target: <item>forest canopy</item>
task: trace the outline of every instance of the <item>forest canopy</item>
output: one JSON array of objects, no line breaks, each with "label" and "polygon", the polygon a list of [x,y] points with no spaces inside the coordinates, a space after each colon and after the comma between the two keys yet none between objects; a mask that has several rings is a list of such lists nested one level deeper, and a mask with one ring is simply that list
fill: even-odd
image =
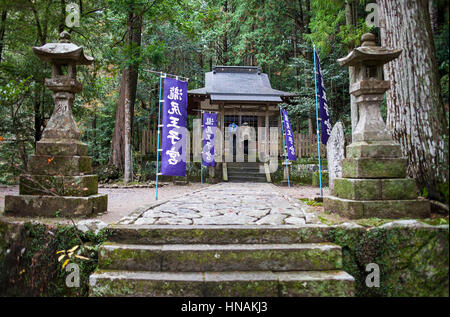
[{"label": "forest canopy", "polygon": [[[114,151],[111,145],[115,140],[114,131],[120,108],[121,86],[133,101],[132,115],[133,146],[138,147],[139,132],[145,127],[156,129],[159,85],[159,77],[146,70],[155,70],[189,77],[189,89],[204,87],[204,73],[210,71],[213,65],[245,65],[260,66],[263,72],[268,74],[273,88],[296,93],[298,97],[287,106],[294,130],[304,133],[312,133],[315,116],[314,100],[313,45],[317,47],[320,56],[332,123],[343,122],[347,133],[351,133],[349,83],[348,67],[339,67],[336,61],[360,43],[361,35],[370,31],[376,34],[380,45],[379,28],[368,26],[365,21],[367,4],[376,1],[311,0],[106,0],[0,0],[0,139],[2,143],[0,155],[0,183],[14,183],[26,166],[28,155],[32,153],[53,110],[52,94],[44,85],[44,79],[50,77],[51,68],[33,54],[32,47],[58,41],[59,33],[65,30],[69,32],[74,43],[84,47],[87,54],[96,58],[90,67],[79,67],[79,79],[84,85],[83,91],[77,95],[73,111],[84,142],[88,144],[93,163],[98,167],[105,166],[113,161]],[[448,121],[449,25],[448,1],[430,1],[429,5],[440,84]],[[67,27],[67,5],[72,2],[78,5],[80,12],[79,26]],[[386,117],[386,105],[382,108]]]}]

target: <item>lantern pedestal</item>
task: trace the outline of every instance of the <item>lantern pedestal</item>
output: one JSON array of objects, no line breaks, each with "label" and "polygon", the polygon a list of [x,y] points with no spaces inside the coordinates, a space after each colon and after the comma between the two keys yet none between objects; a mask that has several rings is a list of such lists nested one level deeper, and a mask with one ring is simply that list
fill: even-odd
[{"label": "lantern pedestal", "polygon": [[[93,59],[84,55],[83,49],[69,42],[68,32],[62,32],[60,43],[50,43],[43,46],[33,48],[36,55],[43,60],[51,62],[52,66],[52,78],[46,79],[45,84],[53,93],[55,107],[52,115],[43,133],[42,139],[36,143],[35,154],[30,156],[28,167],[28,173],[20,176],[19,195],[9,195],[5,197],[5,214],[13,216],[35,216],[56,217],[60,216],[81,217],[91,216],[107,210],[107,195],[98,194],[98,180],[97,175],[92,174],[91,158],[88,156],[87,145],[80,141],[80,133],[72,114],[72,109],[75,93],[82,91],[82,84],[76,80],[76,64],[91,64]],[[67,73],[63,74],[63,67],[67,67]]]},{"label": "lantern pedestal", "polygon": [[390,87],[389,82],[382,79],[382,65],[398,57],[401,51],[375,46],[375,36],[369,33],[362,36],[363,46],[355,49],[346,57],[337,61],[343,66],[354,66],[358,81],[351,86],[350,93],[355,96],[360,112],[359,121],[352,135],[353,143],[346,147],[346,157],[342,162],[342,178],[334,178],[334,186],[331,192],[333,196],[324,197],[324,209],[351,219],[370,218],[424,218],[430,215],[430,201],[417,199],[417,187],[414,179],[406,178],[407,160],[402,154],[400,144],[394,141],[381,116],[380,107],[384,94]]}]

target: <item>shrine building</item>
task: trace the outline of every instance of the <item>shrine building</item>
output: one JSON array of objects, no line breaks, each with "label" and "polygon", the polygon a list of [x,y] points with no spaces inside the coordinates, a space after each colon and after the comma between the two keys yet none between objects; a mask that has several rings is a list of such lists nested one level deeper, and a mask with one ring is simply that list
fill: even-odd
[{"label": "shrine building", "polygon": [[[233,155],[233,162],[236,162],[236,153],[242,148],[245,154],[245,159],[243,163],[248,162],[244,169],[258,164],[258,151],[264,151],[264,145],[256,143],[249,145],[248,140],[240,140],[237,134],[231,136],[233,140],[233,147],[228,146],[226,142],[230,142],[229,133],[233,134],[232,127],[254,127],[254,137],[258,138],[258,127],[263,128],[264,132],[269,135],[269,127],[278,127],[281,136],[280,110],[278,104],[289,101],[296,94],[278,90],[272,88],[267,74],[262,73],[259,66],[213,66],[212,71],[205,73],[205,87],[188,91],[188,113],[200,116],[201,111],[217,113],[217,128],[221,130],[221,140],[216,140],[215,158],[217,165],[224,165],[224,174],[228,165],[230,168],[232,164],[222,164],[224,162],[230,162],[228,155]],[[228,153],[232,149],[233,153]],[[225,175],[224,180],[228,177]]]}]

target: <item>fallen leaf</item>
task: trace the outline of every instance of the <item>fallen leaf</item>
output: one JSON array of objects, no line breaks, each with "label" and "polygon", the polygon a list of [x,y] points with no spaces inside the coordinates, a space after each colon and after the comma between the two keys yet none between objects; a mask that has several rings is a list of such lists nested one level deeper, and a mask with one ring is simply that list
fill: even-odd
[{"label": "fallen leaf", "polygon": [[75,257],[81,259],[85,260],[89,260],[89,258],[83,256],[77,255],[75,255]]},{"label": "fallen leaf", "polygon": [[71,253],[72,253],[80,246],[77,245],[75,246],[69,250],[67,251]]},{"label": "fallen leaf", "polygon": [[62,267],[62,271],[68,263],[69,261],[69,259],[68,259],[63,263]]}]

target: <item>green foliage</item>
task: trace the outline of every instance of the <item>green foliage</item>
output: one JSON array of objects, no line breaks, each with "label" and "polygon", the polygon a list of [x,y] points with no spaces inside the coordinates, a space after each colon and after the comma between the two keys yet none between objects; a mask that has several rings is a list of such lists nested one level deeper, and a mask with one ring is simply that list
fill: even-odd
[{"label": "green foliage", "polygon": [[33,139],[33,132],[30,126],[32,123],[32,114],[29,107],[27,107],[26,101],[30,88],[30,77],[22,80],[9,80],[6,84],[2,85],[0,80],[0,110],[2,114],[0,117],[0,175],[0,183],[14,183],[17,175],[26,168],[27,160],[28,155],[31,153],[32,149],[31,143]]},{"label": "green foliage", "polygon": [[[5,296],[87,296],[89,289],[89,275],[97,268],[98,254],[98,246],[108,239],[109,234],[106,228],[101,230],[96,234],[90,231],[84,233],[72,226],[62,225],[54,226],[36,222],[19,223],[12,225],[0,222],[0,268],[0,295]],[[77,263],[80,268],[80,288],[68,288],[65,283],[67,274],[66,270],[61,270],[61,264],[57,261],[61,254],[57,254],[58,251],[71,249],[76,245],[80,245],[83,254],[88,260],[73,257],[70,263]],[[5,251],[9,249],[9,254]]]},{"label": "green foliage", "polygon": [[[31,47],[57,41],[59,30],[70,30],[73,42],[84,47],[87,53],[95,58],[93,65],[79,67],[78,76],[85,89],[76,97],[73,112],[95,167],[108,165],[122,70],[131,65],[140,67],[134,109],[133,134],[133,154],[140,151],[142,129],[156,129],[159,94],[159,77],[146,70],[156,70],[189,77],[189,90],[204,86],[204,74],[213,65],[259,65],[269,77],[273,88],[293,92],[299,95],[288,104],[283,104],[290,116],[293,129],[303,133],[308,133],[310,121],[315,130],[315,105],[312,49],[314,44],[319,53],[332,123],[343,121],[346,134],[350,133],[350,102],[348,88],[348,68],[339,66],[336,60],[346,55],[350,47],[360,44],[361,35],[370,30],[364,22],[366,1],[358,1],[358,19],[355,24],[347,25],[344,0],[311,0],[309,10],[305,2],[269,0],[263,1],[211,0],[111,0],[83,1],[80,26],[71,30],[62,24],[66,15],[59,2],[50,0],[20,1],[3,0],[0,9],[8,11],[0,65],[1,112],[7,115],[0,117],[0,136],[7,141],[0,141],[0,182],[13,183],[26,165],[27,159],[53,110],[52,93],[44,86],[44,78],[50,77],[50,66],[34,56]],[[443,97],[448,100],[448,12],[435,37],[437,59]],[[141,46],[127,43],[129,13],[142,16],[143,21]],[[151,177],[145,166],[139,167],[140,159],[135,156],[135,173],[142,174],[142,178]],[[382,107],[384,117],[386,107]]]}]

